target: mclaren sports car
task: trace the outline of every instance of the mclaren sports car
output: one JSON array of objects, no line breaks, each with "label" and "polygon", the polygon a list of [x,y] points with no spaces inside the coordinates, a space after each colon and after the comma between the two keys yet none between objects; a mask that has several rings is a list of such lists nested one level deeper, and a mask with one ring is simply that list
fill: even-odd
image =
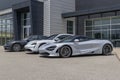
[{"label": "mclaren sports car", "polygon": [[50,44],[56,42],[58,42],[66,38],[67,37],[72,36],[72,34],[55,34],[50,36],[45,40],[36,40],[32,41],[25,45],[26,52],[27,51],[29,51],[35,53],[39,52],[39,47],[40,47],[45,44]]},{"label": "mclaren sports car", "polygon": [[39,50],[40,55],[45,56],[50,56],[54,57],[52,56],[57,56],[65,58],[67,58],[71,56],[77,55],[92,54],[102,54],[106,55],[111,54],[111,53],[113,50],[113,44],[108,40],[103,40],[93,39],[83,36],[71,36],[59,42],[54,43],[50,44],[45,44],[40,47]]}]

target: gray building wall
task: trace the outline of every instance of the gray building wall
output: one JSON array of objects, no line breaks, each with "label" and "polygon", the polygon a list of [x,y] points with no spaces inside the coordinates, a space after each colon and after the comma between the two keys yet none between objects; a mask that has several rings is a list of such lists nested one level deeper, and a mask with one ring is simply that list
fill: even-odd
[{"label": "gray building wall", "polygon": [[76,0],[76,10],[78,11],[85,10],[96,9],[108,7],[120,5],[120,0]]},{"label": "gray building wall", "polygon": [[25,12],[30,12],[30,16],[31,22],[30,24],[32,29],[31,32],[32,30],[32,35],[43,35],[43,14],[44,16],[43,7],[43,2],[41,2],[34,0],[30,0],[32,1],[26,1],[18,4],[14,4],[12,7],[13,11],[13,20],[14,28],[15,38],[16,40],[20,40],[22,38],[21,35],[22,35],[21,31],[23,26],[21,24],[21,14]]},{"label": "gray building wall", "polygon": [[32,34],[35,35],[43,35],[43,24],[44,20],[43,22],[44,14],[44,6],[43,2],[35,1],[34,0],[32,1],[31,2],[30,10],[31,14],[31,20]]},{"label": "gray building wall", "polygon": [[13,4],[22,3],[20,2],[29,1],[27,0],[0,0],[0,10],[4,10],[5,9],[11,8]]},{"label": "gray building wall", "polygon": [[65,23],[64,25],[65,21],[64,18],[62,18],[61,14],[66,12],[70,12],[75,11],[75,0],[45,0],[44,3],[44,35],[49,35],[61,33],[67,33],[67,31],[66,28],[67,30]]},{"label": "gray building wall", "polygon": [[[66,21],[62,18],[61,14],[64,13],[68,12],[75,11],[75,0],[50,0],[50,34],[66,33],[67,33],[67,25],[65,23]],[[74,22],[74,19],[73,20]]]}]

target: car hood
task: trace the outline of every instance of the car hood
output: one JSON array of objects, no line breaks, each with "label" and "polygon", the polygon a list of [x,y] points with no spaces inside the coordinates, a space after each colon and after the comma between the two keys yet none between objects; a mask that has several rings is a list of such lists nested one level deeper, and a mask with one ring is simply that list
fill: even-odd
[{"label": "car hood", "polygon": [[53,40],[42,40],[40,41],[36,42],[38,43],[52,43],[56,41]]},{"label": "car hood", "polygon": [[70,42],[66,42],[64,43],[51,43],[42,45],[40,48],[49,48],[47,47],[55,46],[60,47],[64,45],[73,44]]},{"label": "car hood", "polygon": [[56,41],[52,40],[33,40],[35,41],[31,41],[27,44],[31,44],[36,43],[38,44],[43,43],[54,43]]},{"label": "car hood", "polygon": [[22,40],[14,41],[16,40],[12,40],[10,41],[9,41],[5,44],[9,44],[18,43],[26,43],[28,41]]}]

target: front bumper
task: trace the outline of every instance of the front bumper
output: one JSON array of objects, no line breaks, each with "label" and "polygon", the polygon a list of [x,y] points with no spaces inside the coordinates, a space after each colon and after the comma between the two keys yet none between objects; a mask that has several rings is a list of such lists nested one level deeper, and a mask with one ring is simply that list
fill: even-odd
[{"label": "front bumper", "polygon": [[40,53],[40,55],[45,56],[50,56],[50,54],[46,52],[42,53]]},{"label": "front bumper", "polygon": [[25,51],[34,52],[38,52],[38,49],[34,47],[36,46],[25,46],[24,49],[25,47]]},{"label": "front bumper", "polygon": [[4,47],[4,50],[11,50],[11,46],[6,45],[2,46]]},{"label": "front bumper", "polygon": [[45,56],[54,57],[58,57],[59,55],[60,54],[55,52],[57,51],[49,51],[45,49],[39,49],[39,53],[41,56]]}]

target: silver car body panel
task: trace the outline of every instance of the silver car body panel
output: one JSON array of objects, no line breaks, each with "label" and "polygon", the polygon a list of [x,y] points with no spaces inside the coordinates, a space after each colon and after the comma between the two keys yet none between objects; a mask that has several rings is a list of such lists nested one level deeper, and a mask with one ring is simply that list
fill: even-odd
[{"label": "silver car body panel", "polygon": [[[39,49],[39,53],[49,53],[48,57],[49,56],[59,56],[59,52],[58,54],[57,50],[66,45],[71,47],[72,49],[72,55],[76,55],[87,54],[102,54],[102,50],[104,45],[107,44],[109,44],[113,47],[112,43],[110,41],[106,40],[87,40],[89,41],[77,42],[67,42],[63,43],[65,42],[61,43],[55,43],[42,45]],[[47,48],[51,47],[52,46],[56,46],[56,48],[52,51],[47,50]]]}]

